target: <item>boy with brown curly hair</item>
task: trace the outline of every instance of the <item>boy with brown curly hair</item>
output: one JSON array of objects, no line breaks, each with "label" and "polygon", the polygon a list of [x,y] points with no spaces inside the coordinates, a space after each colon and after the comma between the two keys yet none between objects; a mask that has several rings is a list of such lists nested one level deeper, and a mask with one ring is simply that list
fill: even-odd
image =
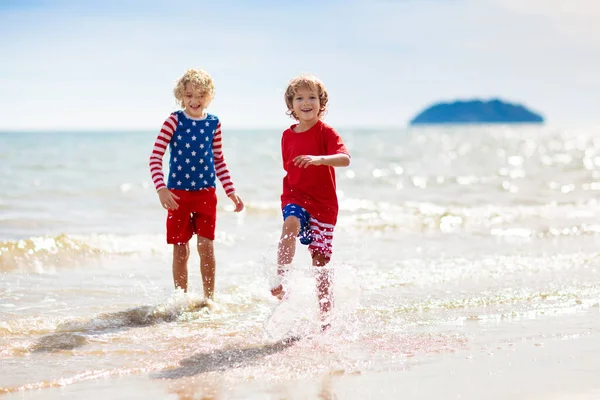
[{"label": "boy with brown curly hair", "polygon": [[285,100],[289,115],[298,122],[283,132],[281,144],[283,167],[286,172],[283,182],[283,192],[281,196],[281,205],[284,220],[277,255],[277,271],[278,281],[272,286],[271,293],[281,300],[285,295],[284,275],[295,254],[296,236],[302,244],[307,245],[312,259],[312,265],[317,268],[317,293],[323,319],[327,316],[332,306],[331,279],[329,272],[325,267],[331,259],[333,234],[338,214],[338,201],[336,191],[336,180],[334,167],[344,167],[350,165],[350,155],[338,133],[321,119],[327,111],[328,93],[322,81],[311,75],[302,75],[290,80],[285,95]]}]

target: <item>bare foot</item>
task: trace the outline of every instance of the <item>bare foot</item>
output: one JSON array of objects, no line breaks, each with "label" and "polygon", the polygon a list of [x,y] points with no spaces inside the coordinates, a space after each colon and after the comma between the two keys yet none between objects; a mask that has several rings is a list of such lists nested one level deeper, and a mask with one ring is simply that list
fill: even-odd
[{"label": "bare foot", "polygon": [[274,288],[271,289],[271,294],[279,300],[281,300],[283,299],[285,295],[285,291],[282,284],[280,284]]}]

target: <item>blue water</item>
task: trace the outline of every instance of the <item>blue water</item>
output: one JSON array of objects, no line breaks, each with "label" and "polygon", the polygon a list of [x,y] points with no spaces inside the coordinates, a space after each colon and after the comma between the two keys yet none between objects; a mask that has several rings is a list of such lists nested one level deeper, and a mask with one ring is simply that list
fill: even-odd
[{"label": "blue water", "polygon": [[[448,354],[478,354],[500,346],[508,352],[508,344],[539,343],[550,338],[569,341],[556,355],[583,354],[588,338],[598,338],[597,311],[600,294],[599,239],[600,142],[597,129],[573,130],[539,126],[476,126],[372,130],[339,129],[353,158],[351,167],[338,169],[340,216],[334,239],[335,309],[332,332],[320,335],[309,254],[299,247],[292,277],[293,297],[279,305],[268,292],[281,224],[279,197],[283,173],[279,156],[280,131],[224,131],[224,155],[246,210],[237,215],[220,187],[216,241],[217,273],[215,304],[204,308],[196,253],[190,261],[190,295],[172,291],[171,251],[164,238],[165,211],[161,208],[149,175],[148,161],[156,132],[0,132],[0,293],[0,392],[51,398],[62,393],[97,398],[127,393],[127,397],[166,398],[184,387],[190,396],[265,398],[271,393],[285,397],[280,385],[302,392],[301,382],[335,376],[351,385],[352,377],[363,376],[366,387],[378,388],[376,374],[391,373],[401,382],[408,367],[422,371],[443,366]],[[289,345],[277,341],[291,331],[308,339]],[[366,398],[330,385],[326,392],[352,398]],[[588,388],[589,378],[570,377],[573,387]],[[382,398],[395,398],[391,388],[380,392]],[[459,368],[465,357],[458,356],[452,365]],[[494,380],[500,392],[507,385]],[[584,370],[592,362],[582,358]]]}]

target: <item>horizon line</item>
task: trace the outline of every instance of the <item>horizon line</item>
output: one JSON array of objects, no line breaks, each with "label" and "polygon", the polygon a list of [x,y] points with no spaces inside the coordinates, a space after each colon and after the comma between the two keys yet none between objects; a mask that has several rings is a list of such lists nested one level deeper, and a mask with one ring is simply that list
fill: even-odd
[{"label": "horizon line", "polygon": [[[408,123],[400,125],[392,125],[370,126],[359,125],[333,126],[335,130],[349,130],[372,131],[402,129],[411,129],[449,127],[461,127],[514,126],[532,126],[558,128],[562,127],[577,128],[595,128],[600,126],[600,121],[583,123],[583,125],[576,123],[563,123],[544,120],[543,122],[520,122],[514,123],[510,122],[474,123],[436,123],[414,124]],[[115,127],[97,128],[86,127],[84,128],[0,128],[0,134],[23,133],[95,133],[118,132],[125,133],[160,132],[155,128],[119,128]],[[287,127],[264,126],[262,127],[231,127],[225,131],[258,131],[263,130],[283,132]]]},{"label": "horizon line", "polygon": [[[55,133],[62,132],[66,133],[79,132],[95,133],[96,132],[129,132],[133,133],[149,131],[155,131],[159,133],[160,129],[152,128],[119,128],[115,127],[105,128],[88,128],[0,128],[0,133]],[[349,126],[333,127],[337,130],[344,129],[374,130],[385,129],[397,129],[410,127],[409,123],[404,125],[376,126]],[[268,130],[280,130],[283,132],[286,128],[270,126],[271,127],[230,127],[225,131],[245,131]]]}]

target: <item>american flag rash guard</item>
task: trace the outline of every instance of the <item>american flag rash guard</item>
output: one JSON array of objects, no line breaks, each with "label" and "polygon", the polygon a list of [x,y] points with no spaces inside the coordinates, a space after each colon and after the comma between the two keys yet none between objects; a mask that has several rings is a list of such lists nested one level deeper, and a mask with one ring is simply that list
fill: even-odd
[{"label": "american flag rash guard", "polygon": [[[199,190],[216,187],[216,177],[220,181],[227,195],[234,193],[235,189],[228,170],[222,151],[222,138],[220,121],[215,115],[209,114],[203,119],[193,119],[180,110],[170,115],[165,121],[155,142],[149,161],[149,165],[152,179],[157,191],[162,188],[186,190]],[[168,145],[170,151],[169,170],[168,179],[166,185],[163,173],[163,158]]]}]

